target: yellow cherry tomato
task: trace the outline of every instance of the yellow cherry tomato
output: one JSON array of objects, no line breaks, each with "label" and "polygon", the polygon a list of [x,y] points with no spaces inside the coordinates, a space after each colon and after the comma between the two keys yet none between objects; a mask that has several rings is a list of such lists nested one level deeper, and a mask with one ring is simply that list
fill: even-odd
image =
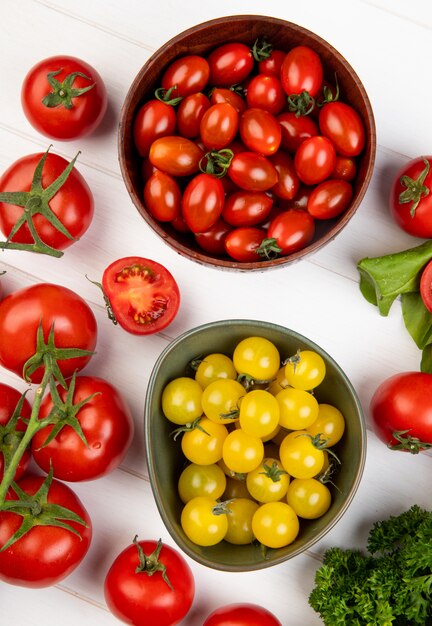
[{"label": "yellow cherry tomato", "polygon": [[213,422],[204,416],[191,429],[184,432],[181,441],[181,446],[183,453],[188,460],[199,465],[210,465],[218,462],[222,457],[223,443],[229,432],[224,425]]},{"label": "yellow cherry tomato", "polygon": [[195,373],[195,379],[200,385],[204,389],[212,382],[219,379],[231,379],[235,380],[238,376],[231,358],[221,353],[213,353],[203,357],[200,361]]},{"label": "yellow cherry tomato", "polygon": [[289,475],[295,478],[311,478],[317,475],[321,471],[324,464],[324,452],[314,441],[311,435],[304,430],[302,431],[294,431],[290,433],[285,437],[280,446],[280,458],[282,465]]},{"label": "yellow cherry tomato", "polygon": [[277,549],[291,544],[296,538],[299,532],[300,527],[298,517],[292,507],[286,503],[282,502],[271,502],[260,505],[252,519],[252,529],[256,539],[265,546]]},{"label": "yellow cherry tomato", "polygon": [[223,501],[239,498],[246,498],[253,499],[248,490],[246,484],[246,479],[242,480],[228,476],[226,478],[226,488],[221,497]]},{"label": "yellow cherry tomato", "polygon": [[283,427],[290,430],[301,430],[307,428],[317,419],[319,408],[318,402],[314,396],[309,392],[291,387],[289,387],[279,392],[275,397],[279,405],[280,411],[280,415],[279,424]]},{"label": "yellow cherry tomato", "polygon": [[178,485],[179,496],[184,504],[195,497],[203,496],[215,499],[220,499],[226,488],[226,477],[223,471],[217,464],[205,465],[199,465],[192,463],[183,470],[179,478]]},{"label": "yellow cherry tomato", "polygon": [[241,398],[246,394],[246,390],[238,381],[230,379],[220,379],[211,383],[203,390],[202,397],[202,409],[205,415],[211,420],[218,423],[231,423],[239,418],[239,408]]},{"label": "yellow cherry tomato", "polygon": [[227,512],[220,512],[220,503],[213,499],[204,497],[196,497],[186,503],[181,514],[181,525],[185,533],[190,540],[196,544],[202,546],[211,546],[217,544],[225,537],[228,527]]},{"label": "yellow cherry tomato", "polygon": [[240,427],[247,433],[262,438],[267,436],[274,432],[279,424],[279,418],[280,412],[279,405],[275,397],[265,390],[254,390],[249,392],[243,397],[240,405],[239,418]]},{"label": "yellow cherry tomato", "polygon": [[276,459],[270,458],[266,458],[257,468],[247,474],[246,483],[250,495],[257,501],[262,503],[279,501],[287,494],[290,478],[280,462]]},{"label": "yellow cherry tomato", "polygon": [[234,349],[233,358],[234,367],[240,375],[246,375],[255,380],[272,380],[276,375],[280,366],[280,357],[278,349],[272,342],[265,338],[257,336],[253,336],[240,341]]},{"label": "yellow cherry tomato", "polygon": [[202,388],[193,378],[187,377],[178,377],[167,384],[162,393],[162,410],[167,419],[176,424],[181,425],[192,423],[201,416],[202,412],[201,397],[202,399]]},{"label": "yellow cherry tomato", "polygon": [[319,410],[317,418],[311,425],[305,429],[313,436],[320,435],[327,440],[326,447],[330,447],[336,444],[343,436],[345,428],[345,420],[343,415],[339,409],[331,405],[323,403],[324,404],[319,404]]},{"label": "yellow cherry tomato", "polygon": [[251,471],[257,467],[263,459],[264,453],[264,445],[260,438],[246,433],[240,429],[236,429],[229,433],[223,443],[222,457],[226,465],[233,471],[237,473],[246,473]]},{"label": "yellow cherry tomato", "polygon": [[275,395],[284,389],[289,386],[286,376],[285,371],[285,366],[279,367],[279,369],[274,380],[270,384],[267,389],[272,395]]},{"label": "yellow cherry tomato", "polygon": [[315,388],[324,380],[326,372],[326,367],[324,359],[317,353],[311,350],[299,350],[296,355],[288,359],[285,368],[285,373],[288,384],[298,389],[311,390]]},{"label": "yellow cherry tomato", "polygon": [[299,517],[307,519],[317,519],[326,513],[330,507],[331,503],[331,494],[328,487],[315,478],[303,479],[296,478],[289,484],[287,495],[287,501]]},{"label": "yellow cherry tomato", "polygon": [[252,519],[254,514],[258,508],[258,504],[249,498],[235,498],[226,503],[228,510],[227,520],[228,522],[228,529],[224,539],[231,544],[240,545],[246,545],[254,542],[254,535],[252,529]]}]

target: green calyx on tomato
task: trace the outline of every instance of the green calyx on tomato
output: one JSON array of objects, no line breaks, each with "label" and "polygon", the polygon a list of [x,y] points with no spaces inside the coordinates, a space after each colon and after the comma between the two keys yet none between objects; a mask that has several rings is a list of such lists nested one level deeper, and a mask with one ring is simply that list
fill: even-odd
[{"label": "green calyx on tomato", "polygon": [[200,416],[190,423],[188,423],[176,429],[170,433],[175,441],[179,435],[183,433],[192,431],[196,429],[200,430],[202,432],[208,436],[211,436],[202,426],[200,423],[203,418]]},{"label": "green calyx on tomato", "polygon": [[177,85],[174,85],[168,89],[162,87],[155,89],[155,98],[160,101],[171,106],[175,106],[180,103],[184,98],[181,96],[172,97],[172,93],[177,91]]},{"label": "green calyx on tomato", "polygon": [[24,430],[18,430],[17,425],[22,413],[27,389],[20,397],[16,405],[10,418],[6,424],[0,424],[0,452],[3,456],[3,461],[4,467],[8,467],[21,441],[24,436]]},{"label": "green calyx on tomato", "polygon": [[430,190],[424,183],[427,176],[428,176],[430,169],[430,163],[426,158],[422,158],[426,166],[415,180],[407,175],[403,175],[400,179],[401,186],[405,187],[405,190],[400,193],[399,198],[399,202],[402,204],[413,203],[410,209],[411,218],[415,216],[415,212],[422,198],[429,194]]},{"label": "green calyx on tomato", "polygon": [[415,437],[409,435],[410,429],[406,429],[408,430],[394,431],[392,434],[393,438],[399,443],[395,444],[390,443],[386,446],[392,450],[402,450],[410,452],[412,454],[417,454],[424,450],[432,448],[432,443],[422,442],[419,438]]},{"label": "green calyx on tomato", "polygon": [[320,108],[329,103],[334,102],[339,100],[340,93],[338,80],[337,79],[337,75],[335,72],[335,90],[333,91],[328,85],[324,84],[322,88],[322,92],[323,98],[316,102],[317,107]]},{"label": "green calyx on tomato", "polygon": [[73,84],[76,78],[80,77],[91,82],[92,79],[83,73],[78,71],[70,73],[61,83],[55,77],[63,71],[63,67],[58,70],[48,73],[47,80],[53,90],[53,91],[47,94],[42,100],[43,105],[49,108],[53,108],[61,106],[67,109],[73,109],[73,104],[72,99],[80,96],[89,91],[95,87],[95,83],[83,88],[74,88]]},{"label": "green calyx on tomato", "polygon": [[6,500],[0,507],[0,511],[8,511],[21,516],[23,519],[21,524],[16,531],[1,548],[0,552],[5,550],[36,526],[51,526],[63,528],[79,536],[79,532],[71,525],[66,522],[72,521],[81,525],[87,528],[87,523],[76,513],[67,508],[57,504],[48,502],[48,493],[52,483],[53,477],[52,467],[49,473],[37,491],[34,495],[30,495],[21,489],[17,483],[12,483],[12,488],[18,498],[17,500]]},{"label": "green calyx on tomato", "polygon": [[287,475],[287,472],[279,467],[278,462],[274,460],[270,466],[266,463],[263,464],[263,468],[264,472],[259,472],[272,480],[272,482],[279,482],[282,475]]},{"label": "green calyx on tomato", "polygon": [[233,151],[227,148],[224,148],[217,151],[208,151],[201,160],[199,165],[201,172],[213,175],[219,178],[224,177],[231,164],[234,155]]},{"label": "green calyx on tomato", "polygon": [[256,250],[256,254],[268,260],[274,259],[278,257],[282,251],[282,249],[277,243],[276,238],[264,238],[260,245]]},{"label": "green calyx on tomato", "polygon": [[[65,183],[73,169],[80,152],[75,156],[57,179],[46,188],[42,188],[42,176],[44,165],[50,150],[50,146],[40,160],[34,172],[30,191],[0,192],[0,202],[12,204],[24,208],[23,212],[13,227],[6,241],[0,243],[0,249],[7,249],[26,250],[61,258],[63,252],[52,247],[43,242],[37,231],[32,218],[38,214],[42,215],[55,229],[72,241],[74,238],[65,227],[55,214],[49,205],[50,201]],[[12,242],[13,237],[25,223],[34,239],[34,244]]]},{"label": "green calyx on tomato", "polygon": [[[258,379],[246,373],[242,373],[237,376],[237,381],[241,383],[246,390],[249,391],[259,384],[259,386],[266,385],[270,385],[274,380],[273,378],[269,379]],[[234,413],[237,413],[231,417],[238,417],[238,410]]]},{"label": "green calyx on tomato", "polygon": [[139,563],[134,572],[138,574],[144,573],[150,576],[157,572],[161,572],[162,577],[166,584],[173,590],[173,587],[168,577],[165,565],[159,561],[159,556],[163,545],[161,539],[158,540],[155,550],[150,555],[146,555],[142,547],[138,541],[136,535],[133,540],[133,543],[137,548],[139,556]]},{"label": "green calyx on tomato", "polygon": [[269,58],[273,50],[273,45],[264,37],[260,38],[257,38],[254,43],[252,48],[252,52],[254,59],[258,62],[264,61]]},{"label": "green calyx on tomato", "polygon": [[296,117],[309,115],[314,110],[315,106],[315,100],[307,91],[303,91],[299,94],[293,94],[289,95],[287,99],[288,103],[288,107],[289,111],[295,113]]}]

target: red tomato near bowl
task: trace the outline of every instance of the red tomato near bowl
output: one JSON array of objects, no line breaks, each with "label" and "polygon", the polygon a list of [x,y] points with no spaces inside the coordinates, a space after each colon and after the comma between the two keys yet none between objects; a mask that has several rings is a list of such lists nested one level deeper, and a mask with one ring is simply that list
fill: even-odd
[{"label": "red tomato near bowl", "polygon": [[432,156],[414,158],[401,168],[394,178],[390,194],[390,211],[397,224],[408,234],[421,238],[432,238]]},{"label": "red tomato near bowl", "polygon": [[283,109],[286,103],[286,95],[279,78],[273,75],[259,74],[252,78],[247,89],[246,99],[249,108],[256,108],[263,109],[274,115],[278,115]]},{"label": "red tomato near bowl", "polygon": [[223,102],[217,104],[211,105],[205,112],[201,120],[200,127],[200,135],[203,143],[208,150],[219,150],[230,145],[236,136],[239,124],[239,117],[237,111],[232,105],[227,102]]},{"label": "red tomato near bowl", "polygon": [[329,179],[318,185],[312,190],[308,200],[307,209],[310,214],[316,219],[324,220],[334,218],[342,214],[349,207],[353,193],[351,184],[345,180]]},{"label": "red tomato near bowl", "polygon": [[[23,377],[23,369],[28,360],[35,355],[37,332],[41,321],[45,341],[47,341],[51,328],[54,327],[54,344],[59,350],[73,348],[93,352],[96,346],[97,332],[96,318],[88,305],[78,294],[63,286],[46,283],[40,283],[16,291],[7,296],[0,304],[0,365]],[[57,360],[60,370],[65,378],[71,377],[76,370],[81,370],[90,360],[92,354],[70,358]],[[43,364],[30,375],[32,383],[41,383],[44,368]]]},{"label": "red tomato near bowl", "polygon": [[177,110],[177,130],[180,135],[187,138],[194,138],[199,136],[200,130],[200,125],[203,115],[210,107],[210,102],[207,96],[200,92],[194,93],[182,99]]},{"label": "red tomato near bowl", "polygon": [[297,150],[294,159],[295,168],[298,176],[303,183],[307,185],[315,185],[323,181],[329,177],[335,168],[336,162],[336,154],[335,149],[332,143],[328,138],[318,135],[305,140],[301,144]]},{"label": "red tomato near bowl", "polygon": [[171,93],[172,97],[185,97],[194,93],[203,91],[208,82],[210,69],[207,60],[203,57],[199,55],[186,55],[172,62],[164,72],[161,81],[162,88],[166,90],[172,89]]},{"label": "red tomato near bowl", "polygon": [[210,85],[221,87],[230,87],[235,84],[242,83],[250,74],[254,66],[254,61],[252,51],[243,43],[234,42],[221,45],[216,48],[206,57],[210,67],[210,76],[209,81]]},{"label": "red tomato near bowl", "polygon": [[312,97],[316,97],[321,88],[323,80],[323,69],[320,57],[313,49],[307,46],[296,46],[288,52],[281,66],[281,79],[282,85],[287,95],[298,95],[305,91]]},{"label": "red tomato near bowl", "polygon": [[[90,518],[82,502],[70,488],[60,481],[53,479],[42,505],[42,511],[52,505],[64,507],[80,517],[86,525],[72,519],[65,521],[75,532],[59,526],[35,524],[24,536],[7,548],[0,551],[0,580],[12,584],[32,588],[48,587],[58,583],[71,573],[81,563],[87,552],[92,538],[92,527]],[[2,511],[0,515],[0,548],[4,546],[22,524],[22,516],[9,511]],[[29,495],[35,495],[44,482],[44,477],[31,474],[22,478],[18,483],[19,488]],[[6,500],[17,500],[16,494],[10,488]]]},{"label": "red tomato near bowl", "polygon": [[176,180],[171,176],[162,171],[156,170],[147,181],[144,188],[144,201],[146,208],[153,217],[159,221],[164,222],[174,220],[179,214],[181,210],[181,190]]},{"label": "red tomato near bowl", "polygon": [[309,116],[298,116],[293,112],[285,112],[279,115],[277,119],[281,126],[281,131],[282,135],[281,142],[281,147],[288,152],[294,154],[300,145],[304,140],[319,134],[319,130],[315,121]]},{"label": "red tomato near bowl", "polygon": [[174,319],[177,314],[180,303],[180,293],[177,283],[171,273],[163,265],[152,260],[141,257],[133,256],[117,259],[105,269],[102,279],[102,288],[109,301],[114,316],[120,326],[130,333],[138,335],[146,335],[156,333],[167,327]]},{"label": "red tomato near bowl", "polygon": [[278,180],[278,175],[276,170],[272,163],[264,156],[255,152],[250,151],[246,151],[235,154],[228,169],[228,175],[233,182],[242,189],[250,191],[264,191],[268,190],[276,184]]},{"label": "red tomato near bowl", "polygon": [[353,157],[359,155],[363,150],[365,143],[365,132],[363,123],[359,115],[354,108],[344,102],[336,101],[325,104],[320,111],[318,121],[321,134],[329,138],[333,143],[337,153],[343,156]]},{"label": "red tomato near bowl", "polygon": [[233,227],[225,222],[221,217],[209,228],[203,232],[195,234],[195,240],[201,249],[210,254],[219,256],[225,254],[225,241],[226,237]]},{"label": "red tomato near bowl", "polygon": [[134,121],[133,128],[134,143],[141,157],[148,156],[151,145],[156,139],[174,134],[176,126],[176,114],[173,106],[157,99],[152,99],[142,105],[139,109]]},{"label": "red tomato near bowl", "polygon": [[269,159],[277,171],[278,177],[278,182],[271,189],[271,191],[278,199],[291,200],[295,198],[300,187],[300,180],[295,169],[294,162],[290,155],[282,151],[278,151],[273,155],[269,157]]},{"label": "red tomato near bowl", "polygon": [[248,149],[266,156],[275,154],[279,148],[281,141],[281,128],[279,123],[275,117],[266,110],[257,108],[248,108],[240,116],[239,130],[241,139],[243,143]]},{"label": "red tomato near bowl", "polygon": [[255,604],[247,603],[241,603],[237,604],[232,604],[221,607],[212,612],[205,621],[203,626],[282,626],[281,622],[269,611],[263,607]]},{"label": "red tomato near bowl", "polygon": [[430,261],[425,267],[422,272],[420,282],[420,293],[424,304],[428,311],[432,313],[432,261]]},{"label": "red tomato near bowl", "polygon": [[[104,585],[104,593],[109,610],[121,621],[138,626],[148,626],[152,624],[159,626],[173,626],[179,623],[188,613],[192,605],[195,592],[195,584],[192,572],[186,561],[178,551],[167,545],[161,545],[154,541],[139,541],[135,541],[118,555],[107,572]],[[142,559],[137,546],[143,553]],[[144,568],[146,559],[148,568]]]},{"label": "red tomato near bowl", "polygon": [[194,233],[204,232],[214,224],[221,215],[224,205],[225,199],[224,188],[220,179],[210,174],[202,173],[193,178],[189,183],[183,193],[182,202],[182,214],[184,219],[190,230]]},{"label": "red tomato near bowl", "polygon": [[[87,376],[76,376],[72,397],[68,399],[66,390],[58,384],[57,393],[64,405],[64,418],[61,412],[56,424],[47,426],[36,433],[31,442],[32,456],[41,469],[48,473],[51,467],[56,478],[66,481],[84,481],[97,479],[109,473],[119,466],[125,455],[131,442],[134,428],[132,416],[124,399],[115,387],[103,379]],[[47,418],[54,406],[52,393],[48,393],[42,401],[38,418],[42,419]],[[73,416],[77,421],[85,438],[85,442],[68,421]],[[63,426],[52,440],[47,441],[54,431],[62,425],[63,419]],[[77,406],[89,397],[89,401],[82,406]]]},{"label": "red tomato near bowl", "polygon": [[225,249],[227,254],[233,259],[240,262],[254,262],[262,260],[257,250],[266,237],[266,233],[264,229],[256,227],[238,227],[240,228],[235,228],[225,237]]},{"label": "red tomato near bowl", "polygon": [[232,194],[225,200],[225,204],[222,212],[222,216],[224,220],[233,226],[254,226],[264,221],[269,214],[273,205],[273,201],[265,192],[250,192],[242,190]]},{"label": "red tomato near bowl", "polygon": [[[30,419],[31,407],[27,399],[24,397],[19,419],[18,419],[14,428],[13,425],[12,417],[18,404],[22,397],[22,395],[18,390],[3,383],[0,383],[0,481],[4,475],[5,459],[5,455],[9,455],[13,453],[27,427],[21,418]],[[31,455],[28,447],[21,457],[15,473],[14,480],[16,481],[21,478],[29,466]]]},{"label": "red tomato near bowl", "polygon": [[21,91],[21,102],[25,115],[32,126],[40,133],[50,138],[62,140],[72,140],[93,133],[101,122],[107,109],[107,93],[103,80],[97,71],[87,62],[72,56],[52,56],[41,61],[31,68],[24,79]]},{"label": "red tomato near bowl", "polygon": [[392,449],[402,449],[415,454],[424,448],[432,446],[432,373],[414,372],[405,372],[391,376],[380,384],[373,395],[370,404],[370,410],[373,429],[377,436]]},{"label": "red tomato near bowl", "polygon": [[199,164],[204,154],[201,148],[192,140],[179,136],[171,135],[158,138],[151,145],[149,153],[149,159],[153,166],[172,176],[189,176],[199,172]]},{"label": "red tomato near bowl", "polygon": [[236,109],[237,113],[241,113],[247,108],[247,104],[243,98],[234,90],[227,88],[222,88],[216,87],[212,89],[210,99],[211,104],[228,103]]},{"label": "red tomato near bowl", "polygon": [[[31,218],[38,235],[45,244],[56,250],[64,250],[73,244],[86,232],[92,221],[94,210],[94,202],[92,193],[84,178],[74,166],[66,180],[49,201],[49,208],[54,215],[52,219],[57,218],[70,234],[72,238],[66,236],[41,213],[35,212]],[[0,193],[21,192],[28,192],[32,185],[38,165],[44,157],[41,182],[42,188],[46,189],[58,179],[69,165],[68,161],[56,154],[50,152],[27,155],[17,160],[2,175],[0,185]],[[14,226],[23,215],[24,207],[8,202],[0,202],[0,228],[4,236],[9,237]],[[12,237],[11,241],[18,243],[33,244],[34,240],[27,223],[24,223]]]},{"label": "red tomato near bowl", "polygon": [[315,223],[313,218],[307,211],[295,209],[288,209],[275,218],[269,226],[267,236],[270,239],[275,239],[277,246],[279,246],[281,255],[287,255],[305,248],[313,239],[315,232]]}]

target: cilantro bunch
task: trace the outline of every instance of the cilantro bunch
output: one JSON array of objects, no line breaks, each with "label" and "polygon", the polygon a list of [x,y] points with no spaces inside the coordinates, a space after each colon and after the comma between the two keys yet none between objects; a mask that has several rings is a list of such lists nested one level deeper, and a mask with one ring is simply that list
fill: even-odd
[{"label": "cilantro bunch", "polygon": [[368,554],[357,550],[345,550],[335,547],[325,551],[323,565],[316,571],[315,586],[310,595],[309,602],[312,607],[321,617],[326,626],[408,626],[432,624],[432,512],[426,511],[416,505],[400,515],[375,524],[369,534],[367,546]]}]

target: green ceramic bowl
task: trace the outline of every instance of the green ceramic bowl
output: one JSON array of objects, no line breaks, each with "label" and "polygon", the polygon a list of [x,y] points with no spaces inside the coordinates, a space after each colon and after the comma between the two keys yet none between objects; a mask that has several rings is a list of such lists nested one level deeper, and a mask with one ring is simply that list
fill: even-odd
[{"label": "green ceramic bowl", "polygon": [[[188,331],[170,343],[157,360],[150,378],[145,401],[145,430],[146,450],[150,480],[159,511],[167,529],[178,546],[188,555],[199,563],[218,570],[233,571],[252,571],[278,564],[303,552],[322,538],[340,519],[347,509],[359,485],[364,467],[366,451],[366,432],[361,406],[353,386],[336,362],[320,347],[305,337],[282,326],[260,321],[236,319],[219,321],[203,325]],[[342,464],[334,479],[336,487],[332,491],[333,499],[331,507],[325,515],[314,521],[301,520],[301,530],[296,540],[288,546],[278,549],[268,549],[265,557],[259,545],[236,546],[223,541],[213,547],[200,547],[191,542],[181,530],[180,517],[183,505],[177,493],[177,481],[185,462],[178,439],[175,443],[170,435],[175,426],[164,417],[161,408],[162,391],[167,383],[176,377],[193,374],[187,364],[198,355],[221,352],[231,356],[238,341],[250,336],[262,336],[273,342],[278,348],[282,359],[290,356],[300,349],[313,349],[325,359],[327,371],[324,382],[316,389],[315,394],[319,401],[335,405],[345,415],[346,429],[343,439],[334,447]]]}]

